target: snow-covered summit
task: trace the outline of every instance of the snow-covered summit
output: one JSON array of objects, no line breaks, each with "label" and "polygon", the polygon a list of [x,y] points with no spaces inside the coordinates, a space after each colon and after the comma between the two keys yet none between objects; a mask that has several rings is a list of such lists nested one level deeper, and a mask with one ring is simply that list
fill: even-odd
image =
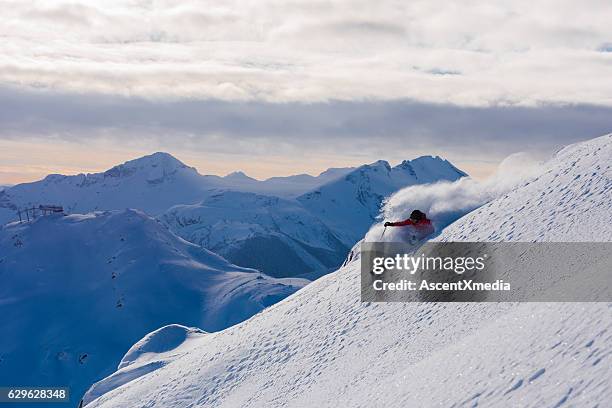
[{"label": "snow-covered summit", "polygon": [[440,157],[427,155],[428,156],[421,156],[412,160],[405,160],[393,168],[396,171],[406,173],[417,178],[422,183],[435,181],[442,178],[449,179],[466,176],[468,175],[460,170],[447,160]]},{"label": "snow-covered summit", "polygon": [[0,224],[16,219],[15,209],[46,203],[61,205],[68,213],[83,213],[91,211],[131,208],[138,208],[151,214],[156,214],[175,204],[194,202],[209,190],[218,187],[217,177],[201,176],[194,168],[187,166],[169,154],[160,152],[123,163],[103,172],[68,176],[55,174],[36,182],[19,184],[0,192]]},{"label": "snow-covered summit", "polygon": [[[174,408],[192,404],[222,407],[384,406],[389,407],[422,406],[498,406],[606,406],[612,398],[610,352],[612,348],[612,314],[607,303],[411,303],[377,304],[360,302],[359,262],[349,262],[345,267],[312,283],[297,293],[247,321],[214,336],[196,340],[170,361],[163,355],[158,359],[165,364],[149,373],[140,373],[138,363],[129,368],[133,376],[121,382],[113,376],[98,383],[93,389],[105,388],[106,394],[87,394],[85,400],[90,407],[141,406]],[[564,150],[549,162],[541,175],[451,225],[439,236],[441,240],[482,240],[489,239],[574,241],[576,236],[601,241],[612,241],[611,223],[599,224],[610,217],[612,137],[608,135]],[[586,215],[569,227],[565,215],[578,216],[577,209]],[[533,220],[541,212],[545,218]],[[542,236],[543,227],[550,232]]]},{"label": "snow-covered summit", "polygon": [[140,172],[145,173],[147,181],[152,183],[163,182],[165,178],[174,174],[178,171],[184,170],[193,173],[197,173],[196,169],[188,166],[183,163],[170,154],[163,152],[157,152],[150,155],[144,156],[140,158],[128,161],[120,165],[118,165],[108,170],[103,173],[104,177],[128,177]]},{"label": "snow-covered summit", "polygon": [[243,172],[241,171],[236,171],[231,173],[230,173],[223,177],[226,180],[230,181],[247,182],[257,182],[257,180],[249,176]]}]

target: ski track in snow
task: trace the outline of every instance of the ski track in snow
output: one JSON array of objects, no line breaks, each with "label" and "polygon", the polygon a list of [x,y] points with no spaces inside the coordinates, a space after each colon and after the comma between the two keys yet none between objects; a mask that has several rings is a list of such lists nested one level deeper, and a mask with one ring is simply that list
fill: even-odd
[{"label": "ski track in snow", "polygon": [[[359,300],[359,268],[358,253],[353,260],[336,272],[322,278],[247,321],[197,341],[181,354],[178,346],[176,359],[164,359],[165,365],[112,390],[93,401],[86,395],[90,407],[144,406],[151,407],[310,407],[314,406],[391,407],[434,407],[519,406],[524,407],[607,406],[612,399],[612,303],[432,303],[362,304]],[[448,241],[612,241],[612,213],[611,180],[612,134],[565,148],[548,163],[542,174],[450,225],[437,239]],[[150,355],[149,363],[157,358]]]}]

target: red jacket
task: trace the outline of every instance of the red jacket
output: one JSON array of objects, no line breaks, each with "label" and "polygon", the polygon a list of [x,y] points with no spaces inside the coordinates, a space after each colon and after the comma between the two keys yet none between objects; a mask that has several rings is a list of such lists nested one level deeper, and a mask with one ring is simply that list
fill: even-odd
[{"label": "red jacket", "polygon": [[430,220],[426,218],[415,222],[414,220],[408,219],[398,222],[390,222],[387,226],[412,226],[414,236],[418,239],[423,239],[429,236],[435,232],[435,230]]},{"label": "red jacket", "polygon": [[397,222],[391,222],[387,225],[392,226],[406,226],[411,225],[417,227],[424,227],[429,226],[431,225],[431,221],[429,219],[425,218],[416,222],[409,218],[405,220]]}]

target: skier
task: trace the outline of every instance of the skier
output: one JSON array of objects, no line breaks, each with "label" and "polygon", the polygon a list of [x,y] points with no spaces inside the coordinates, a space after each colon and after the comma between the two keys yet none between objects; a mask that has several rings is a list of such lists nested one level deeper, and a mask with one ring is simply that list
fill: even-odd
[{"label": "skier", "polygon": [[409,218],[403,221],[395,222],[385,222],[383,227],[408,227],[411,240],[421,240],[434,233],[434,228],[430,220],[425,216],[427,215],[419,210],[413,210]]}]

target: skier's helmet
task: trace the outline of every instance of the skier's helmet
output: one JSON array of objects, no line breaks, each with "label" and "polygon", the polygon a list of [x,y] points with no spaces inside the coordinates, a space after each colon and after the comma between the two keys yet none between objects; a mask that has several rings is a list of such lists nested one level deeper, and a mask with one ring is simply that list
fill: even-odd
[{"label": "skier's helmet", "polygon": [[419,221],[425,219],[426,217],[425,213],[424,213],[419,210],[415,210],[411,212],[410,218],[414,221]]}]

